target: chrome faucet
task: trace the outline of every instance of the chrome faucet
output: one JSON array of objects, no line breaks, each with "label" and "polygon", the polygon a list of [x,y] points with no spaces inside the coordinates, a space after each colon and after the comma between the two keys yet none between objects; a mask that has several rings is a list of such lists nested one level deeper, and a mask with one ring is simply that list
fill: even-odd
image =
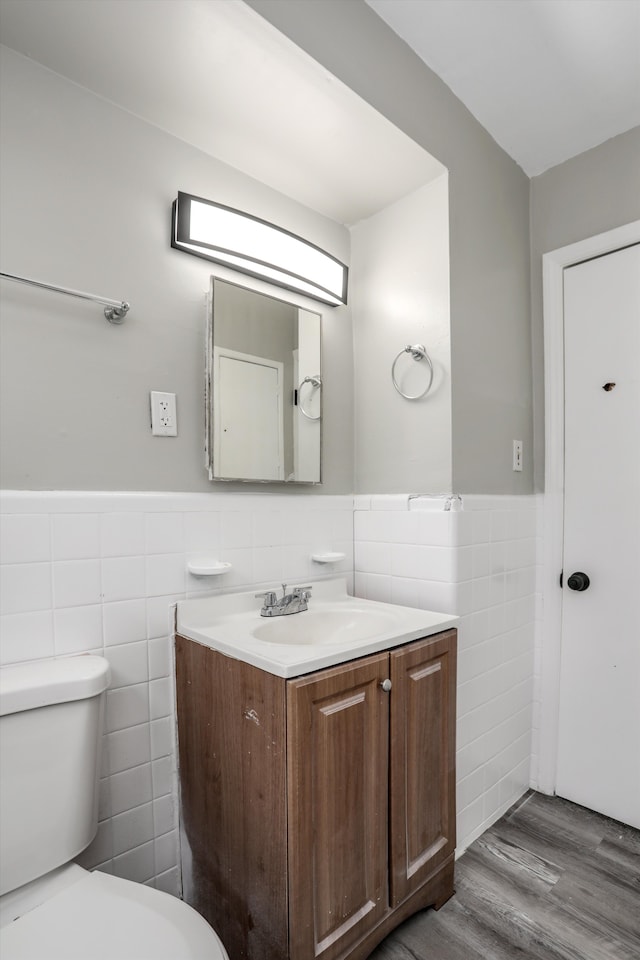
[{"label": "chrome faucet", "polygon": [[287,584],[282,584],[283,595],[278,599],[275,590],[257,594],[254,597],[263,599],[263,605],[260,611],[260,616],[267,617],[290,615],[308,610],[308,602],[312,589],[311,585],[294,587],[290,594],[286,593]]}]

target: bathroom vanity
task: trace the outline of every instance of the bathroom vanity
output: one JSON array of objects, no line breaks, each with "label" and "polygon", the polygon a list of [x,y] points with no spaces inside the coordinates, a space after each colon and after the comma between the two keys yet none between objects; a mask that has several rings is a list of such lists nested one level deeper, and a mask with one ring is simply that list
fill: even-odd
[{"label": "bathroom vanity", "polygon": [[[456,634],[454,617],[349,598],[343,582],[338,594],[319,583],[309,611],[273,622],[266,641],[257,639],[269,623],[259,616],[256,600],[250,610],[237,610],[251,595],[209,599],[227,602],[226,612],[206,610],[207,599],[179,604],[176,656],[180,779],[184,839],[192,862],[186,897],[216,929],[233,960],[355,960],[367,957],[388,932],[418,909],[441,906],[452,894],[455,840],[455,730]],[[251,649],[254,640],[268,650]],[[319,634],[325,624],[326,643]]]}]

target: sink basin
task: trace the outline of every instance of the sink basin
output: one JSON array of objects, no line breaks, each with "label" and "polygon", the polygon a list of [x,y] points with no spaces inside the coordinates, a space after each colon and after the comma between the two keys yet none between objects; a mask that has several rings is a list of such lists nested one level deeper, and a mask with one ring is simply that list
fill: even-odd
[{"label": "sink basin", "polygon": [[302,613],[268,619],[262,617],[262,622],[251,627],[251,635],[262,642],[282,644],[313,645],[346,644],[367,639],[388,631],[398,624],[398,620],[385,611],[374,611],[350,608],[345,604],[343,609],[324,608],[317,610],[310,609]]},{"label": "sink basin", "polygon": [[243,593],[230,593],[179,601],[177,605],[177,633],[225,654],[283,678],[291,678],[432,635],[455,625],[458,618],[447,614],[356,598],[347,594],[347,583],[343,577],[314,581],[308,611],[268,619],[260,616],[260,601],[255,598],[255,590]]}]

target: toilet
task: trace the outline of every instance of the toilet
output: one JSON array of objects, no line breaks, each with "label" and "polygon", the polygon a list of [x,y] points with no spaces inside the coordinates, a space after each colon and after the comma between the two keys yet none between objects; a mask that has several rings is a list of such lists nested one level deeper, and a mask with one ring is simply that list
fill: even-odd
[{"label": "toilet", "polygon": [[109,680],[109,665],[103,657],[89,655],[17,664],[0,669],[0,957],[8,960],[229,960],[217,934],[193,908],[169,894],[100,872],[89,872],[71,861],[90,844],[97,830],[99,759],[105,693]]}]

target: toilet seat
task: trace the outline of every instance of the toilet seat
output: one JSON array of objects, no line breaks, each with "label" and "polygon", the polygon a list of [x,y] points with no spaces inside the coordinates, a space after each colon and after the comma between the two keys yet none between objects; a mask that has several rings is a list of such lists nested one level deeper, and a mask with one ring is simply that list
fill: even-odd
[{"label": "toilet seat", "polygon": [[173,896],[145,886],[98,872],[90,873],[4,927],[1,932],[2,960],[102,960],[228,960],[228,956],[215,932],[195,910]]}]

